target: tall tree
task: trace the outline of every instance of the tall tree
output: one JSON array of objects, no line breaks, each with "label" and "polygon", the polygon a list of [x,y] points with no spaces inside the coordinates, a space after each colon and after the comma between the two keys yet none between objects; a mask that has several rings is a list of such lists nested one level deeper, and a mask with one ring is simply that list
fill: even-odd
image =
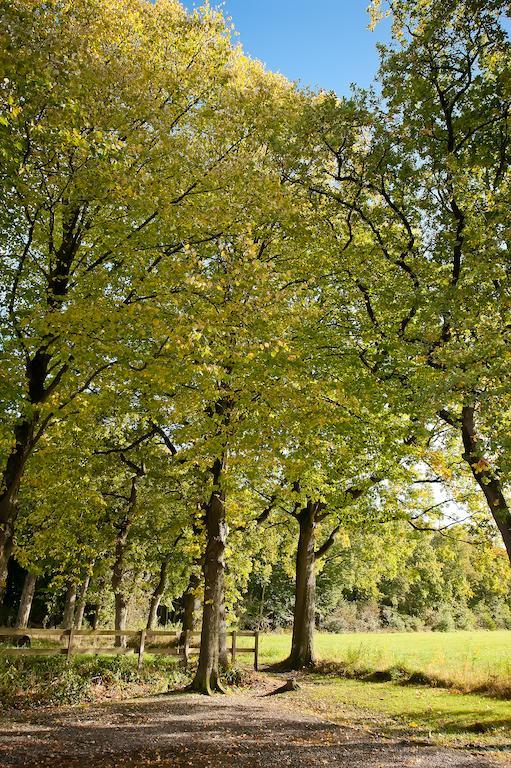
[{"label": "tall tree", "polygon": [[506,5],[500,2],[410,2],[373,3],[373,12],[385,7],[393,14],[394,38],[390,45],[381,47],[380,98],[365,94],[348,103],[327,95],[317,98],[315,129],[322,155],[322,172],[313,162],[301,179],[318,199],[318,210],[332,225],[331,247],[338,256],[337,282],[341,309],[349,282],[359,294],[342,312],[343,321],[357,340],[360,359],[387,391],[390,403],[410,415],[410,433],[420,440],[420,433],[440,418],[459,434],[462,458],[475,479],[511,556],[511,516],[507,496],[508,472],[507,441],[500,426],[508,410],[509,392],[502,382],[508,378],[509,274],[509,211],[505,200],[509,191],[510,43],[503,20]]},{"label": "tall tree", "polygon": [[[188,14],[178,2],[166,0],[153,4],[131,0],[101,3],[89,0],[59,4],[19,0],[3,3],[0,26],[2,79],[0,134],[3,157],[1,191],[2,307],[3,401],[0,480],[0,584],[5,581],[6,564],[13,547],[19,488],[29,458],[45,432],[85,400],[92,387],[105,382],[115,366],[135,353],[142,356],[147,322],[143,317],[155,276],[176,289],[180,272],[175,256],[191,238],[203,239],[211,234],[212,189],[219,188],[218,176],[228,171],[230,150],[243,136],[232,136],[224,109],[234,57],[222,17],[207,9]],[[137,343],[126,352],[126,341],[136,335]],[[220,225],[220,206],[216,204],[216,225]]]}]

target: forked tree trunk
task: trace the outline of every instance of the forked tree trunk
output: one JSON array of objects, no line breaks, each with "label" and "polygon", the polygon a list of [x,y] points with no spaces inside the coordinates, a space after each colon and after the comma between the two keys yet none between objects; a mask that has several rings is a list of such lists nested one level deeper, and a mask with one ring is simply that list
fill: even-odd
[{"label": "forked tree trunk", "polygon": [[70,581],[66,593],[62,625],[62,629],[71,629],[73,626],[75,612],[77,589],[76,583]]},{"label": "forked tree trunk", "polygon": [[210,695],[216,690],[224,692],[220,682],[219,658],[220,610],[223,598],[224,585],[225,551],[227,531],[225,517],[225,496],[220,484],[222,478],[223,460],[217,459],[213,467],[213,491],[205,511],[205,518],[207,541],[203,567],[204,577],[204,601],[200,650],[197,671],[190,686],[190,690]]},{"label": "forked tree trunk", "polygon": [[25,579],[15,626],[17,628],[25,628],[28,626],[33,599],[35,592],[36,582],[37,578],[35,574],[27,572]]},{"label": "forked tree trunk", "polygon": [[151,598],[146,629],[151,630],[156,627],[157,619],[157,614],[160,603],[167,586],[168,576],[168,569],[170,558],[168,557],[161,563],[159,579]]},{"label": "forked tree trunk", "polygon": [[83,620],[86,606],[87,596],[88,589],[90,581],[90,575],[87,575],[86,579],[82,584],[80,592],[80,596],[77,604],[75,616],[74,621],[74,627],[79,630],[82,628]]},{"label": "forked tree trunk", "polygon": [[[334,545],[342,523],[333,519],[329,534],[316,550],[316,525],[329,516],[324,501],[308,501],[306,506],[294,515],[299,524],[299,537],[296,558],[295,602],[291,654],[282,666],[291,670],[314,666],[316,659],[314,649],[316,595],[316,563],[327,554]],[[355,501],[365,494],[367,490],[380,480],[376,477],[371,477],[368,487],[352,487],[346,490],[345,495],[346,504]]]},{"label": "forked tree trunk", "polygon": [[201,582],[200,575],[194,571],[190,575],[188,585],[183,596],[183,610],[182,633],[188,632],[189,633],[194,631],[196,627],[196,617],[200,606],[200,602],[196,594]]},{"label": "forked tree trunk", "polygon": [[284,665],[288,668],[295,670],[314,665],[315,661],[314,646],[316,577],[315,564],[315,537],[317,504],[309,501],[297,516],[300,527],[296,558],[296,576],[295,599],[291,653]]}]

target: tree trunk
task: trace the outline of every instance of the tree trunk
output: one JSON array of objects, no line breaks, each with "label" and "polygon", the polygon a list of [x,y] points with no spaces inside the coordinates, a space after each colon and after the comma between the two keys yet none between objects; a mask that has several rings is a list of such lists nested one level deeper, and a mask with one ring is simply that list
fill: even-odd
[{"label": "tree trunk", "polygon": [[26,628],[28,626],[33,599],[35,592],[36,582],[37,578],[35,574],[27,572],[25,579],[15,626],[17,628]]},{"label": "tree trunk", "polygon": [[[7,575],[7,565],[14,545],[14,529],[18,508],[18,492],[27,461],[49,422],[49,415],[40,422],[40,407],[57,388],[67,370],[67,364],[62,365],[53,375],[48,383],[48,379],[53,353],[48,351],[54,338],[49,332],[40,341],[40,345],[27,361],[25,369],[25,381],[30,409],[27,415],[22,416],[14,429],[14,445],[7,459],[1,474],[0,487],[0,599],[4,594]],[[62,206],[61,227],[61,243],[55,254],[54,264],[47,277],[46,310],[51,313],[59,310],[68,291],[69,277],[73,264],[73,260],[81,244],[80,206],[66,203]]]},{"label": "tree trunk", "polygon": [[[115,630],[125,630],[127,617],[127,601],[123,591],[124,569],[124,553],[130,527],[130,520],[125,518],[120,527],[117,535],[115,551],[115,559],[112,572],[111,584],[114,595],[115,614],[114,615],[114,626]],[[116,636],[114,642],[114,647],[126,648],[126,636]]]},{"label": "tree trunk", "polygon": [[199,574],[194,571],[190,574],[188,585],[183,596],[183,611],[182,632],[194,632],[196,625],[196,616],[199,606],[199,600],[197,597],[196,593],[201,581]]},{"label": "tree trunk", "polygon": [[225,517],[225,496],[220,484],[222,479],[223,459],[217,459],[213,466],[213,490],[205,511],[205,518],[207,541],[203,567],[204,577],[204,602],[199,660],[195,676],[190,686],[190,690],[210,695],[215,690],[224,692],[220,682],[219,662],[220,610],[223,598],[225,559],[225,551],[227,532]]},{"label": "tree trunk", "polygon": [[151,630],[155,628],[157,620],[157,612],[163,595],[167,586],[168,569],[169,563],[169,558],[167,557],[161,564],[159,580],[153,592],[151,599],[147,624],[147,629]]},{"label": "tree trunk", "polygon": [[[136,512],[138,487],[138,479],[143,475],[144,471],[141,467],[131,479],[131,490],[126,513],[118,529],[115,548],[115,559],[112,572],[111,585],[114,593],[115,611],[114,625],[116,630],[126,630],[128,600],[125,594],[124,578],[125,574],[125,553],[129,532]],[[114,646],[122,648],[126,648],[126,636],[116,636]]]},{"label": "tree trunk", "polygon": [[224,595],[222,598],[220,609],[219,643],[219,661],[220,667],[225,671],[229,666],[230,661],[229,654],[227,647],[227,627]]},{"label": "tree trunk", "polygon": [[317,504],[308,501],[307,506],[297,515],[300,528],[296,559],[296,575],[295,602],[291,653],[285,664],[287,668],[295,670],[315,665],[314,644],[316,572],[315,574],[315,533]]},{"label": "tree trunk", "polygon": [[18,508],[18,497],[19,489],[26,463],[34,446],[34,431],[37,420],[37,414],[32,420],[26,419],[21,421],[15,426],[14,433],[15,443],[7,459],[2,476],[0,488],[0,603],[4,595],[7,578],[8,563],[14,547],[14,529]]},{"label": "tree trunk", "polygon": [[66,593],[64,610],[62,624],[62,629],[71,629],[73,626],[75,610],[77,590],[76,583],[70,581]]},{"label": "tree trunk", "polygon": [[483,493],[490,511],[502,536],[508,556],[511,562],[511,512],[503,492],[502,485],[497,473],[493,471],[490,463],[485,456],[484,449],[476,432],[474,414],[474,407],[464,406],[462,410],[461,423],[461,431],[464,449],[463,459],[467,462],[476,481]]},{"label": "tree trunk", "polygon": [[82,628],[83,620],[86,606],[87,594],[88,589],[90,581],[90,575],[88,575],[83,583],[81,588],[79,600],[77,604],[76,612],[74,622],[74,627],[79,630]]},{"label": "tree trunk", "polygon": [[[123,592],[119,592],[115,593],[115,613],[114,626],[115,630],[122,631],[126,630],[127,624],[128,606],[128,602]],[[115,647],[126,648],[126,636],[116,636],[114,643]]]}]

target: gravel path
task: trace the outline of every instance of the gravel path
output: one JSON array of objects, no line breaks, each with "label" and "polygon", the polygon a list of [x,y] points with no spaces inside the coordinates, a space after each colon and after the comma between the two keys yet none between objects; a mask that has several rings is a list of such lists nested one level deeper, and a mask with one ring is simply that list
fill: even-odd
[{"label": "gravel path", "polygon": [[195,695],[169,695],[118,703],[107,703],[92,706],[47,710],[0,719],[0,768],[40,767],[63,768],[133,768],[146,765],[162,768],[316,768],[327,766],[342,768],[484,768],[497,765],[509,765],[508,760],[494,762],[489,757],[462,750],[450,750],[399,741],[379,739],[363,731],[339,726],[287,710],[284,697],[264,698],[260,690],[208,698]]}]

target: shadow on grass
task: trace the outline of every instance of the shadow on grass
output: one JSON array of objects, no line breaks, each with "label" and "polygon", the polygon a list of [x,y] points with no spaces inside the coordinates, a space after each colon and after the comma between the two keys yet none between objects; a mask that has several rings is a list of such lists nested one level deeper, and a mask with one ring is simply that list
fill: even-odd
[{"label": "shadow on grass", "polygon": [[[454,690],[464,694],[478,694],[501,700],[511,700],[511,681],[502,681],[492,680],[468,686],[461,685],[459,681],[439,675],[431,674],[421,671],[410,671],[403,667],[395,665],[382,670],[358,668],[339,662],[325,661],[308,668],[304,668],[301,672],[329,677],[337,677],[364,682],[375,683],[390,682],[404,686],[425,686],[433,688],[443,688],[447,690]],[[285,667],[279,668],[280,664],[268,668],[268,671],[286,671]]]}]

